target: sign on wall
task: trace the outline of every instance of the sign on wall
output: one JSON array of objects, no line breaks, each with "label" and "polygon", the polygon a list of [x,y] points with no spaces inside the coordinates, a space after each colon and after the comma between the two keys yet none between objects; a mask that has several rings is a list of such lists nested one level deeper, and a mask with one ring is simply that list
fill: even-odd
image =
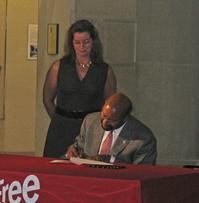
[{"label": "sign on wall", "polygon": [[49,24],[48,25],[47,41],[47,52],[49,55],[53,55],[58,54],[58,44],[59,36],[58,38],[59,34],[59,24],[55,24],[51,23]]},{"label": "sign on wall", "polygon": [[37,59],[37,43],[38,29],[38,25],[36,24],[29,24],[28,27],[28,59]]}]

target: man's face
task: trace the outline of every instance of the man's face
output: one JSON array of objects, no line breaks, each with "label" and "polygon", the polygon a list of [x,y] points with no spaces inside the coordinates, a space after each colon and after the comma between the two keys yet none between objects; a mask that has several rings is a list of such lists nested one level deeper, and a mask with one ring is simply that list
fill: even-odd
[{"label": "man's face", "polygon": [[102,110],[101,115],[101,124],[103,129],[109,131],[119,128],[124,122],[124,119],[117,110],[116,108],[112,107],[108,104],[105,104]]}]

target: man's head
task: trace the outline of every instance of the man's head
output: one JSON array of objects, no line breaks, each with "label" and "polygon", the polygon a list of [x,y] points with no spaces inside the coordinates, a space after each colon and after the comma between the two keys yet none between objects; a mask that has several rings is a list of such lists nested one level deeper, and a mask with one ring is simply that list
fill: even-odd
[{"label": "man's head", "polygon": [[101,114],[101,124],[103,129],[106,130],[113,130],[118,128],[124,124],[128,116],[131,112],[133,107],[132,108],[132,103],[128,97],[121,93],[115,93],[107,99],[102,109]]}]

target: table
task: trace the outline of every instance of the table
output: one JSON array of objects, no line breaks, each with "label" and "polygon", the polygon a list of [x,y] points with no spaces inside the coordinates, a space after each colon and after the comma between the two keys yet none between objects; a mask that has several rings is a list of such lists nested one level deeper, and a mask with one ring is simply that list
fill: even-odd
[{"label": "table", "polygon": [[70,202],[74,203],[85,202],[87,203],[92,202],[98,203],[105,202],[124,203],[128,202],[135,203],[199,203],[199,170],[195,169],[188,169],[172,167],[153,166],[143,165],[124,165],[125,169],[114,169],[92,168],[87,165],[82,165],[78,166],[71,163],[53,164],[49,162],[54,159],[36,157],[32,157],[8,155],[0,155],[0,202],[10,202],[14,203],[23,202],[59,203]]}]

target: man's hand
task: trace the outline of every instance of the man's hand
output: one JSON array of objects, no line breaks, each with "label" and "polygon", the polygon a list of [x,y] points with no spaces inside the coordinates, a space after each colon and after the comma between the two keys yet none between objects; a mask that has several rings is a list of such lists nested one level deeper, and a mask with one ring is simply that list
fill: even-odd
[{"label": "man's hand", "polygon": [[78,153],[77,148],[72,145],[68,148],[66,155],[67,153],[67,158],[70,160],[71,157],[77,157],[78,155]]}]

